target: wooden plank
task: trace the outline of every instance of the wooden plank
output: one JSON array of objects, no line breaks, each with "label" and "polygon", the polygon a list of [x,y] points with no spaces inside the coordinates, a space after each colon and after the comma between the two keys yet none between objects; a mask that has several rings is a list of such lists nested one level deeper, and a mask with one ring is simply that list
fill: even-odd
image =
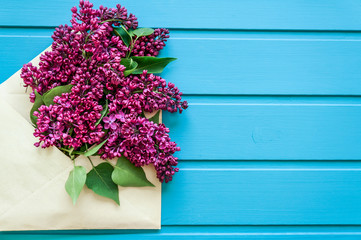
[{"label": "wooden plank", "polygon": [[188,97],[191,106],[181,115],[173,115],[169,113],[164,113],[163,119],[166,126],[172,129],[170,133],[173,140],[178,143],[182,150],[177,156],[183,160],[314,160],[361,160],[361,127],[360,123],[361,115],[360,99],[358,98],[343,101],[339,99],[335,101],[329,98],[315,100],[302,98],[280,100],[264,99],[257,100],[257,97],[232,98],[214,97]]},{"label": "wooden plank", "polygon": [[194,226],[163,226],[161,230],[157,231],[141,230],[130,231],[124,230],[85,231],[56,231],[34,232],[30,234],[22,233],[0,233],[1,240],[24,240],[73,239],[78,239],[111,240],[115,240],[120,238],[127,239],[152,239],[156,240],[160,239],[183,240],[194,239],[198,240],[219,239],[277,239],[300,240],[313,240],[334,239],[359,240],[361,236],[360,227],[351,227],[299,226],[298,227],[290,226],[285,227],[281,226],[201,226],[202,227]]},{"label": "wooden plank", "polygon": [[[283,29],[288,30],[292,29],[325,30],[361,30],[361,6],[357,0],[322,0],[309,2],[280,0],[271,1],[265,0],[245,0],[240,2],[236,0],[218,1],[201,0],[195,1],[172,1],[162,0],[152,1],[142,0],[136,1],[124,0],[120,2],[133,13],[140,18],[140,26],[159,26],[177,28],[205,28],[228,29]],[[55,26],[69,22],[71,15],[70,8],[75,5],[77,1],[68,0],[56,1],[39,0],[37,1],[4,1],[0,10],[0,25],[5,26]],[[114,6],[120,1],[109,0],[93,0],[96,6],[102,5],[110,7]]]},{"label": "wooden plank", "polygon": [[[355,33],[350,34],[342,33],[326,34],[266,33],[192,31],[174,31],[168,45],[161,56],[170,56],[179,58],[176,62],[170,64],[161,76],[174,83],[186,94],[203,94],[262,95],[356,95],[361,95],[361,85],[359,81],[361,77],[361,69],[359,65],[361,61],[361,34]],[[0,64],[2,71],[0,81],[4,81],[23,65],[51,44],[51,29],[0,29],[0,44],[8,47],[0,49]]]},{"label": "wooden plank", "polygon": [[361,61],[361,39],[346,40],[336,39],[283,39],[251,38],[240,38],[220,39],[216,38],[210,39],[205,38],[171,39],[163,54],[165,56],[175,56],[179,59],[165,70],[164,77],[173,81],[187,94],[250,94],[265,95],[295,94],[308,95],[312,94],[321,95],[361,95],[361,87],[359,81],[361,77],[361,69],[359,65]]},{"label": "wooden plank", "polygon": [[7,47],[0,48],[0,65],[1,73],[0,82],[4,81],[21,68],[22,66],[30,61],[45,49],[52,43],[51,35],[48,31],[46,35],[35,35],[36,30],[32,30],[28,35],[22,35],[24,34],[17,31],[13,32],[8,32],[8,34],[4,35],[4,31],[0,31],[0,44]]},{"label": "wooden plank", "polygon": [[333,166],[332,163],[325,164],[314,162],[308,165],[290,166],[279,164],[275,166],[269,163],[267,167],[262,168],[252,167],[246,167],[253,164],[248,164],[228,162],[214,166],[210,163],[193,162],[195,163],[181,163],[181,170],[175,177],[173,182],[164,186],[162,196],[162,224],[169,225],[278,225],[345,225],[361,225],[361,169],[359,164],[346,163],[342,166]]}]

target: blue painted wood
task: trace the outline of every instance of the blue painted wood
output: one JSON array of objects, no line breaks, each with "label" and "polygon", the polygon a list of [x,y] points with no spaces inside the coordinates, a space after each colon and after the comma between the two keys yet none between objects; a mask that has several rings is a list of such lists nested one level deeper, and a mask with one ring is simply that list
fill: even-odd
[{"label": "blue painted wood", "polygon": [[359,240],[361,236],[360,227],[339,227],[317,226],[301,226],[297,227],[291,226],[284,227],[280,226],[229,226],[225,227],[221,226],[184,226],[180,227],[176,226],[168,226],[159,231],[149,231],[145,230],[133,231],[112,230],[104,231],[85,231],[86,235],[80,235],[78,231],[54,231],[46,233],[31,232],[27,234],[21,233],[14,233],[0,234],[1,240],[30,240],[34,239],[41,240],[46,240],[50,239],[55,240],[73,240],[75,239],[80,240],[84,239],[97,240],[136,239],[166,239],[183,240],[194,239],[198,240],[213,239],[257,239],[259,240],[268,239],[307,240],[322,240],[326,239]]},{"label": "blue painted wood", "polygon": [[[338,39],[281,39],[267,38],[267,34],[261,38],[245,38],[240,33],[238,38],[179,38],[171,39],[166,49],[162,54],[166,56],[177,56],[179,60],[165,70],[165,78],[174,80],[185,93],[194,94],[243,94],[262,95],[297,94],[306,95],[310,94],[325,95],[337,94],[342,95],[361,95],[361,87],[359,80],[361,76],[360,62],[361,42],[359,38],[346,40]],[[343,67],[347,65],[347,72]]]},{"label": "blue painted wood", "polygon": [[[361,61],[361,33],[342,34],[318,33],[311,34],[289,33],[274,33],[264,32],[250,33],[242,31],[223,32],[219,31],[175,31],[171,32],[171,38],[161,56],[175,56],[179,59],[167,67],[162,76],[170,81],[174,82],[185,94],[207,94],[288,95],[292,94],[305,95],[361,95],[361,87],[359,81],[361,77],[361,69],[359,65]],[[0,44],[8,47],[0,49],[0,68],[4,67],[0,80],[3,81],[10,76],[24,64],[34,57],[51,43],[52,29],[10,29],[0,29]],[[14,55],[9,62],[9,53]],[[343,68],[347,64],[347,71]]]},{"label": "blue painted wood", "polygon": [[180,164],[180,171],[173,181],[163,187],[162,223],[168,225],[282,225],[318,225],[337,224],[341,225],[354,224],[361,225],[361,220],[361,170],[360,163],[353,164],[352,163],[338,165],[331,162],[323,163],[305,163],[283,164],[279,162],[253,165],[253,163],[227,162],[209,163],[192,162]]},{"label": "blue painted wood", "polygon": [[[159,0],[155,1],[140,0],[136,1],[128,0],[117,1],[113,0],[94,0],[94,5],[114,6],[119,2],[140,18],[141,25],[150,27],[159,26],[177,28],[255,29],[275,29],[330,30],[361,30],[361,24],[361,6],[358,0],[321,0],[317,1],[257,0],[245,0],[241,1],[233,0],[218,1],[210,0],[202,0],[194,1],[190,0],[178,1]],[[56,26],[60,24],[68,23],[71,15],[70,8],[75,5],[77,1],[70,0],[54,1],[41,0],[33,1],[3,1],[1,2],[0,17],[0,25],[13,26]]]},{"label": "blue painted wood", "polygon": [[298,100],[290,100],[286,103],[277,101],[268,103],[260,101],[252,101],[253,97],[244,101],[240,98],[230,101],[225,101],[221,98],[211,97],[207,98],[199,97],[188,98],[191,106],[180,116],[175,116],[168,113],[164,113],[164,122],[171,130],[170,134],[173,140],[177,142],[182,150],[177,156],[183,160],[324,160],[361,160],[361,154],[361,127],[360,122],[361,116],[360,99],[355,103],[329,103],[325,101],[321,103]]}]

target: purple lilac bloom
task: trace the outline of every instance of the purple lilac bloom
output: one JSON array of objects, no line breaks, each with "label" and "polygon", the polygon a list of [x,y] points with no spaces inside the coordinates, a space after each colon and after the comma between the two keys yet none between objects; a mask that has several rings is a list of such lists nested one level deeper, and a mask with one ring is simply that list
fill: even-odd
[{"label": "purple lilac bloom", "polygon": [[31,87],[30,101],[35,102],[35,90],[41,95],[58,86],[73,84],[71,91],[54,98],[54,103],[48,106],[42,105],[34,114],[37,118],[34,135],[39,140],[34,146],[45,148],[52,146],[78,151],[84,146],[89,147],[109,139],[98,152],[103,159],[107,159],[124,156],[137,166],[153,164],[157,172],[157,176],[161,182],[171,181],[174,174],[179,169],[175,167],[179,160],[172,155],[181,149],[168,137],[169,129],[163,124],[156,124],[143,117],[143,112],[152,112],[156,110],[163,110],[171,112],[181,112],[188,107],[187,101],[182,101],[182,92],[172,83],[168,83],[162,78],[144,71],[143,74],[124,76],[125,66],[121,65],[121,60],[127,56],[157,56],[169,37],[169,31],[165,29],[156,29],[153,34],[140,38],[135,42],[131,52],[131,48],[125,45],[121,38],[113,34],[113,27],[123,26],[127,29],[136,29],[138,25],[137,18],[132,14],[128,14],[126,9],[118,4],[115,8],[108,8],[101,6],[97,9],[93,9],[93,4],[87,1],[80,0],[79,9],[75,7],[71,8],[72,15],[71,26],[61,25],[55,29],[51,50],[41,55],[39,67],[34,66],[30,63],[23,66],[21,76],[24,82],[24,87]]},{"label": "purple lilac bloom", "polygon": [[156,56],[160,53],[158,52],[163,49],[167,40],[169,37],[169,30],[167,29],[162,28],[158,29],[155,29],[153,34],[146,36],[140,37],[135,43],[134,47],[132,51],[132,55],[137,56]]}]

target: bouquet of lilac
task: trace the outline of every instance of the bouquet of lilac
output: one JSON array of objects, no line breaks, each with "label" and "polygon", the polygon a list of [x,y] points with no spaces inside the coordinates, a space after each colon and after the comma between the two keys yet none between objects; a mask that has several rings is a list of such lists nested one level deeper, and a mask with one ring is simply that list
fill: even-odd
[{"label": "bouquet of lilac", "polygon": [[[169,129],[159,122],[160,111],[179,112],[187,108],[187,102],[182,100],[182,94],[175,85],[154,74],[161,73],[164,67],[176,58],[157,58],[158,53],[165,45],[170,32],[166,29],[138,28],[137,18],[132,14],[128,14],[126,9],[118,4],[115,9],[101,6],[97,9],[93,9],[93,5],[87,1],[80,0],[79,10],[75,7],[71,8],[72,13],[71,26],[61,24],[53,34],[52,50],[43,54],[38,67],[28,64],[23,66],[21,76],[26,87],[31,87],[30,101],[34,103],[30,114],[30,118],[35,127],[34,136],[40,140],[34,146],[45,148],[55,146],[67,155],[75,164],[66,183],[66,190],[75,203],[84,185],[99,195],[110,198],[117,202],[118,186],[152,186],[153,184],[148,181],[141,166],[153,164],[160,182],[169,182],[177,170],[177,158],[172,155],[181,149],[168,137]],[[89,157],[98,155],[105,161],[95,167],[92,162],[93,169],[87,173],[84,167],[76,165],[76,157],[80,155]],[[106,161],[118,157],[116,165]],[[151,118],[145,118],[147,113],[157,113]]]}]

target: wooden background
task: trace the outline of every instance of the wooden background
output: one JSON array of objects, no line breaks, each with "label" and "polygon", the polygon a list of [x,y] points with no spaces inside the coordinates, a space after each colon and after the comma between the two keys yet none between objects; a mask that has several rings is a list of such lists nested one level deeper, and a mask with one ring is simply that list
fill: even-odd
[{"label": "wooden background", "polygon": [[[181,170],[172,183],[165,185],[162,197],[162,231],[61,231],[51,232],[0,233],[0,239],[94,239],[98,240],[131,239],[361,239],[361,1],[355,0],[294,1],[284,0],[178,0],[125,0],[120,2],[139,18],[140,27],[168,27],[172,35],[162,56],[178,57],[178,61],[171,63],[162,76],[182,88],[191,107],[181,115],[165,114],[164,121],[171,130],[171,137],[183,148],[179,154]],[[71,15],[70,9],[78,1],[64,0],[60,1],[38,0],[7,1],[0,0],[0,82],[4,80],[48,46],[55,26],[69,22]],[[115,6],[116,0],[96,0],[95,5]]]}]

